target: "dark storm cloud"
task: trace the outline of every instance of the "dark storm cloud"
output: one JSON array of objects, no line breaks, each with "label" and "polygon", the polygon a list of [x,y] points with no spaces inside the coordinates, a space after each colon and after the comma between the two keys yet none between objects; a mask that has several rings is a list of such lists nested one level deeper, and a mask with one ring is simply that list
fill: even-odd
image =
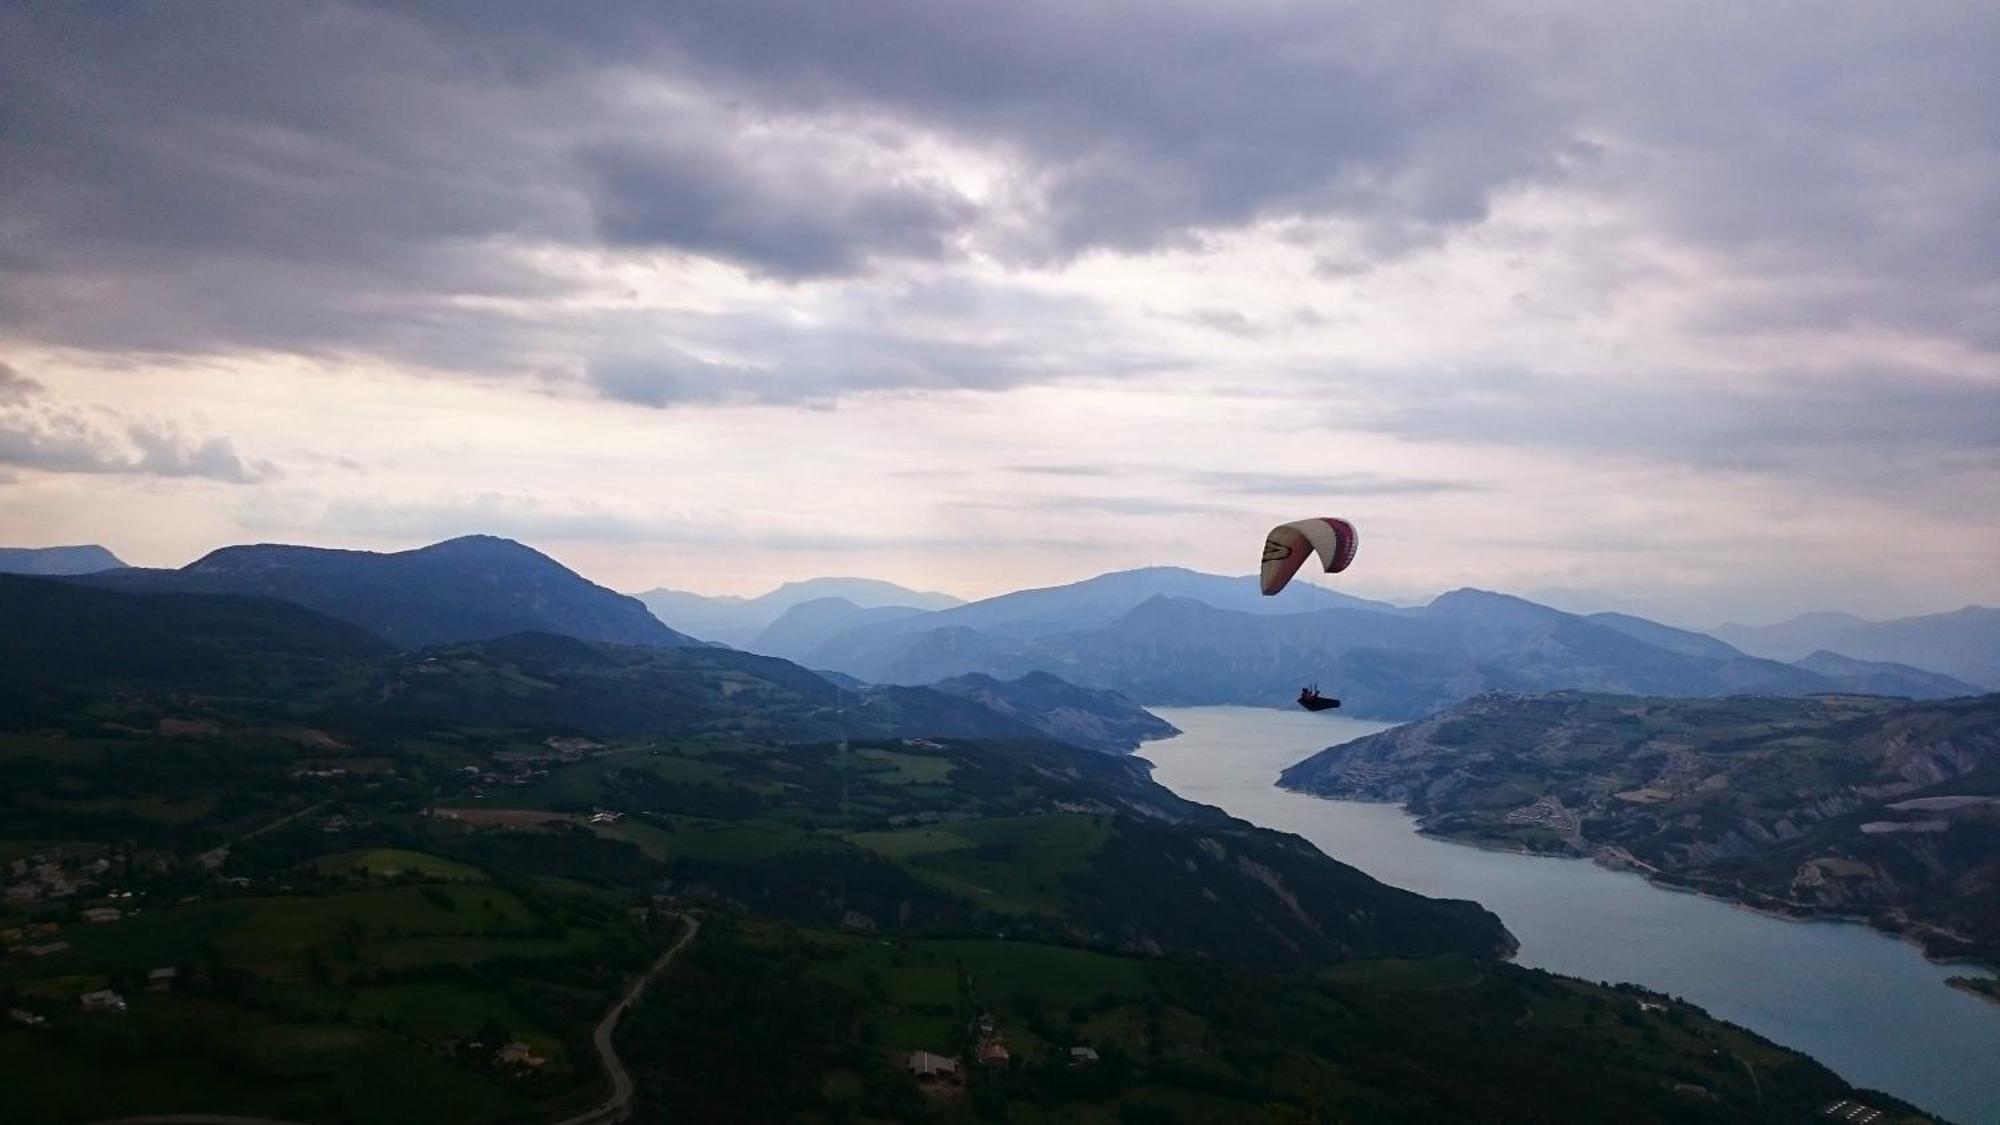
[{"label": "dark storm cloud", "polygon": [[785,153],[776,161],[727,146],[690,144],[643,147],[599,146],[580,154],[591,183],[597,230],[609,244],[643,248],[670,247],[733,261],[757,272],[792,278],[851,274],[878,257],[939,258],[946,254],[956,234],[975,214],[971,204],[944,184],[845,166],[837,153]]},{"label": "dark storm cloud", "polygon": [[[0,197],[9,258],[0,280],[0,323],[33,338],[110,350],[370,352],[433,365],[501,366],[512,348],[451,344],[451,336],[511,336],[522,327],[460,298],[546,294],[563,284],[508,251],[523,244],[660,248],[714,257],[779,277],[852,275],[886,259],[941,259],[972,238],[1005,257],[1065,256],[1093,246],[1141,248],[1269,214],[1342,208],[1422,224],[1476,220],[1492,187],[1546,167],[1562,127],[1471,33],[1360,11],[1230,14],[1226,9],[923,4],[622,6],[278,4],[13,6],[0,15]],[[1009,179],[985,211],[903,156],[913,128],[1006,158]],[[666,103],[632,94],[647,82],[667,82],[683,95]],[[787,129],[747,133],[781,118]]]},{"label": "dark storm cloud", "polygon": [[1851,3],[1804,9],[1789,5],[1597,5],[1583,26],[1594,48],[1575,57],[1576,78],[1598,103],[1578,116],[1612,138],[1626,155],[1617,188],[1658,227],[1722,253],[1733,265],[1773,281],[1767,293],[1733,299],[1714,316],[1717,328],[1883,324],[1956,336],[1988,348],[2000,343],[1995,287],[2000,281],[2000,66],[2000,6],[1975,0],[1929,0],[1904,7]]},{"label": "dark storm cloud", "polygon": [[[361,353],[424,366],[537,373],[565,366],[632,401],[728,399],[723,390],[660,391],[607,358],[565,311],[501,306],[565,293],[569,280],[523,250],[639,250],[701,255],[780,279],[857,277],[910,261],[1059,262],[1088,251],[1185,245],[1251,221],[1335,219],[1348,235],[1321,257],[1347,277],[1480,221],[1500,191],[1539,182],[1603,193],[1666,239],[1694,243],[1763,286],[1707,320],[1715,332],[1881,324],[1993,347],[2000,268],[2000,9],[1983,3],[1835,4],[1807,19],[1789,6],[1586,4],[1522,13],[1482,3],[1256,5],[859,0],[835,5],[723,0],[674,4],[273,3],[7,5],[0,16],[0,330],[35,341],[112,351]],[[934,386],[951,379],[929,333],[867,356],[858,386]],[[940,174],[925,136],[1000,169],[977,199]],[[778,372],[751,398],[818,397],[847,386],[829,371]],[[968,378],[1005,385],[1067,368],[1014,361],[991,373],[973,357]],[[645,335],[670,356],[701,341]]]},{"label": "dark storm cloud", "polygon": [[1265,215],[1336,209],[1444,225],[1479,218],[1493,186],[1546,170],[1566,144],[1561,120],[1491,43],[1504,27],[1465,7],[1446,13],[1339,4],[1274,7],[1200,4],[1001,2],[942,5],[902,0],[824,6],[753,2],[680,5],[663,23],[682,63],[742,95],[793,108],[859,103],[1021,151],[1033,216],[1018,249],[1063,255],[1098,245],[1137,250],[1180,238],[1191,228],[1231,226]]}]

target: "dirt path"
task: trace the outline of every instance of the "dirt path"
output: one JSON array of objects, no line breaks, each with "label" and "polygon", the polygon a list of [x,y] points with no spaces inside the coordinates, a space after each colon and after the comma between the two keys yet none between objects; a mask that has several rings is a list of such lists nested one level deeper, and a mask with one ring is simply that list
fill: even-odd
[{"label": "dirt path", "polygon": [[[226,861],[233,846],[271,831],[324,807],[326,802],[320,802],[297,811],[264,825],[210,851],[202,853],[197,857],[197,862],[207,869],[219,868]],[[236,1119],[208,1118],[214,1121],[228,1121]]]},{"label": "dirt path", "polygon": [[[678,939],[643,973],[635,980],[599,1021],[593,1031],[592,1042],[612,1083],[611,1096],[594,1108],[556,1121],[550,1125],[610,1125],[624,1120],[629,1112],[634,1087],[628,1071],[616,1053],[612,1040],[618,1023],[624,1013],[642,994],[647,984],[664,970],[699,931],[700,921],[691,915],[679,914],[687,927]],[[302,1125],[297,1122],[266,1118],[198,1113],[132,1116],[98,1121],[90,1125]]]}]

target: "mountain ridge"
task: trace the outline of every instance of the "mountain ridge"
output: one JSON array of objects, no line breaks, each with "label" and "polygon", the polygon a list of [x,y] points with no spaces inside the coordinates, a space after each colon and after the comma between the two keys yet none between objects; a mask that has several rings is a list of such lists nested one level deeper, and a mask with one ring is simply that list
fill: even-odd
[{"label": "mountain ridge", "polygon": [[1756,627],[1729,622],[1713,631],[1716,636],[1746,651],[1782,660],[1798,660],[1821,648],[1856,660],[1898,663],[1968,681],[1989,690],[2000,689],[2000,609],[1971,605],[1953,611],[1872,621],[1844,613],[1820,612],[1805,614],[1772,625]]},{"label": "mountain ridge", "polygon": [[31,548],[27,547],[0,547],[0,573],[9,574],[50,576],[84,574],[127,567],[127,565],[106,548],[97,544]]},{"label": "mountain ridge", "polygon": [[273,597],[346,621],[407,649],[538,630],[613,643],[676,648],[693,642],[653,618],[638,601],[591,582],[542,553],[513,540],[484,535],[462,537],[407,550],[387,553],[286,544],[252,544],[221,547],[178,570],[132,568],[74,577],[68,581],[137,593],[202,593]]},{"label": "mountain ridge", "polygon": [[964,603],[955,596],[935,591],[918,591],[879,579],[852,577],[818,577],[786,582],[764,594],[751,597],[703,594],[659,587],[634,594],[656,618],[679,631],[708,640],[743,647],[789,611],[804,603],[838,597],[864,609],[900,606],[925,611],[949,608]]}]

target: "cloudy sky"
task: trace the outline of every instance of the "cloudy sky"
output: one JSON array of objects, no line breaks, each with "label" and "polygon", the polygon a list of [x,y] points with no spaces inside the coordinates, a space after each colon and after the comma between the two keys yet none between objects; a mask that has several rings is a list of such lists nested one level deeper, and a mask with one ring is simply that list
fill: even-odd
[{"label": "cloudy sky", "polygon": [[1270,523],[1306,514],[1347,514],[1364,532],[1349,589],[1405,600],[1468,584],[1701,624],[1834,607],[1883,616],[2000,601],[2000,5],[1967,3],[1095,3],[1063,2],[257,3],[5,5],[0,20],[0,543],[102,542],[133,563],[177,566],[224,542],[283,541],[391,549],[478,530],[524,539],[608,585],[743,593],[811,574],[861,573],[972,596],[1152,562],[1247,574]]}]

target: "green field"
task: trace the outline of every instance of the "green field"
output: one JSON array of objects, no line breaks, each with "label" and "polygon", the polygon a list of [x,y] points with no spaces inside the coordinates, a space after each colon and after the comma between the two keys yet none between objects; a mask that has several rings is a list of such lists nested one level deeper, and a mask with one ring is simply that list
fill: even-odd
[{"label": "green field", "polygon": [[879,1028],[888,1039],[909,1048],[949,1044],[971,1018],[984,1010],[1017,1009],[1024,1003],[1039,1007],[1064,1008],[1137,998],[1147,989],[1144,960],[1027,942],[969,939],[898,941],[816,934],[815,948],[836,955],[816,962],[813,971],[820,979],[870,996],[881,1005]]},{"label": "green field", "polygon": [[377,876],[415,875],[428,879],[458,881],[485,881],[487,876],[477,868],[425,853],[391,848],[369,848],[329,855],[315,862],[315,867],[324,874],[338,874],[356,872]]},{"label": "green field", "polygon": [[876,748],[864,748],[852,752],[851,758],[856,772],[870,776],[872,780],[893,785],[936,785],[947,782],[955,766],[949,759]]},{"label": "green field", "polygon": [[[591,1074],[574,1069],[574,1046],[648,948],[619,898],[521,890],[464,880],[478,869],[423,853],[384,848],[324,858],[313,867],[405,870],[429,882],[314,895],[253,895],[144,910],[111,924],[64,926],[71,950],[43,959],[0,962],[0,984],[26,1009],[49,1017],[48,1028],[0,1028],[0,1087],[8,1091],[8,1122],[69,1121],[122,1113],[207,1111],[315,1120],[484,1122],[553,1116],[551,1097],[567,1103]],[[506,1041],[523,1041],[548,1062],[533,1073],[508,1071],[478,1051],[460,1058],[444,1048],[497,1028]],[[124,1012],[82,1013],[75,997],[106,986],[120,991],[130,1006]],[[165,992],[145,989],[148,972],[171,966],[179,975]]]},{"label": "green field", "polygon": [[628,816],[614,824],[599,827],[600,834],[633,843],[654,858],[664,861],[682,857],[736,861],[762,860],[806,847],[825,846],[815,835],[790,824],[771,820],[720,821],[696,817],[663,817],[653,821]]},{"label": "green field", "polygon": [[1111,818],[1078,814],[1047,814],[1034,816],[961,821],[947,825],[854,834],[848,838],[856,844],[903,863],[917,878],[996,912],[1060,915],[1066,910],[1064,875],[1080,870],[1114,831]]},{"label": "green field", "polygon": [[168,993],[133,996],[130,1011],[81,1021],[72,1042],[62,1044],[44,1030],[0,1028],[0,1087],[7,1091],[9,1125],[44,1125],[136,1113],[194,1113],[267,1114],[291,1119],[352,1120],[415,1125],[440,1121],[476,1122],[508,1120],[525,1108],[520,1098],[488,1074],[462,1068],[389,1032],[355,1024],[294,1024],[244,1008]]}]

